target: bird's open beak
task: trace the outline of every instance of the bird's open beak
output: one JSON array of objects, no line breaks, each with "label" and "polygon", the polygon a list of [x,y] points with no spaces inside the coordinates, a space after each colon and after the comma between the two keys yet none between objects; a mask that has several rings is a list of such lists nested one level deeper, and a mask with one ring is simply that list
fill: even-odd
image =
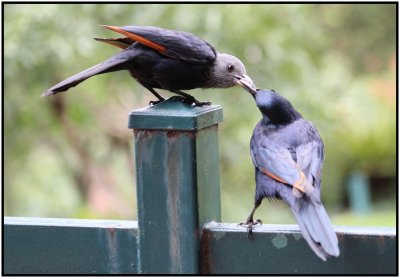
[{"label": "bird's open beak", "polygon": [[246,90],[253,95],[256,94],[257,90],[257,89],[254,83],[251,78],[247,75],[246,74],[243,76],[238,78],[237,84],[244,88]]}]

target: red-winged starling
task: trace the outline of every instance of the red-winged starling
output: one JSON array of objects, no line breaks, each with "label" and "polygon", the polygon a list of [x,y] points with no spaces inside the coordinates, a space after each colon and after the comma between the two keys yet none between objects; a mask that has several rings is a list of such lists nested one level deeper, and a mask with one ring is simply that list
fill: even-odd
[{"label": "red-winged starling", "polygon": [[120,53],[113,56],[103,62],[85,70],[55,85],[42,94],[42,96],[50,96],[69,89],[94,75],[121,70],[128,70],[133,78],[157,97],[155,103],[165,100],[155,89],[164,89],[182,96],[184,101],[198,105],[210,104],[207,102],[200,102],[190,95],[181,91],[199,88],[226,88],[241,84],[240,80],[252,84],[250,77],[246,74],[246,70],[242,62],[234,56],[217,52],[213,46],[190,33],[149,26],[126,26],[122,27],[110,26],[103,26],[106,28],[122,34],[124,38],[101,39],[97,38],[96,40],[105,42],[123,49]]},{"label": "red-winged starling", "polygon": [[283,200],[290,208],[300,228],[302,234],[307,243],[317,256],[324,260],[329,256],[339,256],[338,239],[333,229],[326,211],[320,199],[321,181],[321,173],[324,157],[324,147],[323,142],[314,125],[309,121],[305,120],[299,112],[293,107],[289,101],[272,90],[266,90],[254,89],[253,84],[248,84],[245,88],[252,94],[258,107],[262,114],[262,118],[256,126],[253,133],[250,144],[251,157],[255,168],[256,191],[255,196],[255,205],[245,224],[250,234],[254,225],[261,222],[259,219],[253,221],[253,215],[264,198],[274,198]]}]

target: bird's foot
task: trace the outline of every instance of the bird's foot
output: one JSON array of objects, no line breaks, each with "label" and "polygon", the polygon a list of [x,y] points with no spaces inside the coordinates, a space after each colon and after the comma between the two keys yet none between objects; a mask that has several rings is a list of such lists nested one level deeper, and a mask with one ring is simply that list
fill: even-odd
[{"label": "bird's foot", "polygon": [[260,219],[256,219],[254,222],[252,218],[251,219],[247,219],[247,221],[245,222],[239,223],[239,225],[244,226],[248,227],[247,228],[247,232],[248,236],[249,239],[253,231],[253,226],[256,226],[257,224],[262,225],[262,221]]},{"label": "bird's foot", "polygon": [[192,106],[196,106],[203,107],[201,106],[211,105],[211,102],[202,102],[197,100],[193,97],[174,96],[170,98],[173,98],[175,100],[179,100],[184,103],[190,104]]},{"label": "bird's foot", "polygon": [[194,106],[198,106],[200,107],[204,106],[208,106],[212,104],[211,102],[205,101],[207,102],[202,102],[195,99],[193,99]]},{"label": "bird's foot", "polygon": [[171,97],[168,99],[175,101],[180,101],[184,103],[188,102],[187,99],[187,97],[180,96],[176,96],[176,95]]},{"label": "bird's foot", "polygon": [[155,101],[150,101],[149,104],[151,106],[158,104],[164,101],[166,99],[163,98]]}]

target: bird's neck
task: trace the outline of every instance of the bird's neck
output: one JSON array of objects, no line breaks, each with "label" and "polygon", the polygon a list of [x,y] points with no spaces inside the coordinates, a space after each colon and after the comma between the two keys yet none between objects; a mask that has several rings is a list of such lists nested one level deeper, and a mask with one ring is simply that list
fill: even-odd
[{"label": "bird's neck", "polygon": [[302,118],[301,114],[293,107],[289,101],[274,92],[270,92],[261,96],[256,96],[257,104],[263,116],[263,122],[267,124],[282,125],[286,125],[291,123],[301,118]]},{"label": "bird's neck", "polygon": [[207,77],[206,87],[211,88],[225,88],[229,87],[230,84],[225,83],[224,72],[225,72],[223,66],[224,66],[223,61],[221,58],[221,54],[217,52],[216,54],[216,58],[213,63],[212,67],[210,67],[210,72],[208,78]]}]

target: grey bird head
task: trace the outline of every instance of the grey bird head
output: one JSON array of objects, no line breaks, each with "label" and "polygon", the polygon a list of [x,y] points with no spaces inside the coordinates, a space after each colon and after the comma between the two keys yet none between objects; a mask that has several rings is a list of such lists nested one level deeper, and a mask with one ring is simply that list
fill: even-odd
[{"label": "grey bird head", "polygon": [[218,53],[213,67],[212,77],[209,82],[210,82],[209,87],[220,88],[226,88],[231,87],[237,85],[244,87],[244,83],[251,87],[256,88],[252,80],[246,73],[245,67],[241,61],[237,58],[228,54]]}]

